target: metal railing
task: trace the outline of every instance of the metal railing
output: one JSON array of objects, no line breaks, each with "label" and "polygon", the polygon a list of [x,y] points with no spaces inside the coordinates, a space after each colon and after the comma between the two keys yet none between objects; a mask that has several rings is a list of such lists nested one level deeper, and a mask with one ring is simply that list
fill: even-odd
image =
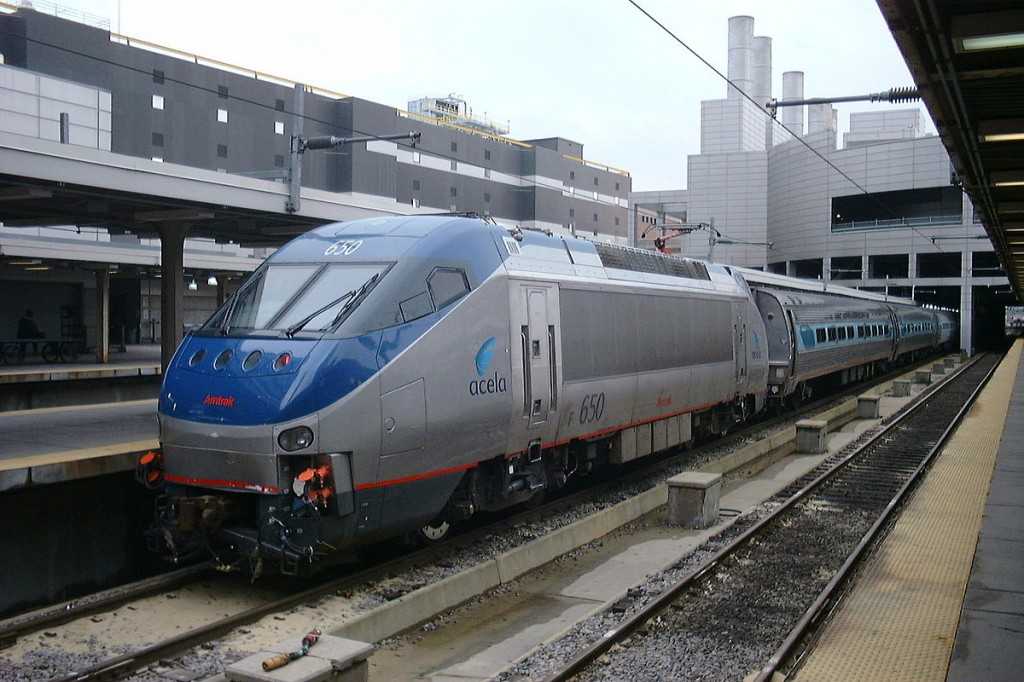
[{"label": "metal railing", "polygon": [[881,220],[852,221],[832,224],[831,232],[841,232],[861,230],[892,229],[916,227],[934,227],[962,225],[963,217],[959,212],[954,214],[944,214]]}]

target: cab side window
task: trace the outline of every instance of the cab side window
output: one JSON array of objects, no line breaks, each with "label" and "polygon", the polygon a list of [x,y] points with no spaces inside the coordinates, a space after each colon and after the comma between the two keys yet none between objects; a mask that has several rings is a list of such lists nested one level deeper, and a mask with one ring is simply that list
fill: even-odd
[{"label": "cab side window", "polygon": [[436,311],[457,300],[470,291],[468,280],[465,273],[461,270],[446,268],[437,268],[427,277],[427,285]]},{"label": "cab side window", "polygon": [[407,322],[423,317],[439,310],[462,297],[470,291],[467,277],[464,271],[454,268],[438,267],[433,269],[426,279],[426,290],[399,302],[402,321]]}]

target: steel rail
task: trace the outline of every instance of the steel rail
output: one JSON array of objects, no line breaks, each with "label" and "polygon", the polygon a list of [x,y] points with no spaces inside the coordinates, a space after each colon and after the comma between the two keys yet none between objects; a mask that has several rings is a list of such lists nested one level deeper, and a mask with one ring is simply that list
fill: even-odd
[{"label": "steel rail", "polygon": [[943,449],[999,366],[996,362],[969,396],[935,444],[885,508],[882,514],[869,529],[841,567],[801,618],[788,636],[757,675],[754,682],[767,682],[784,663],[790,659],[798,643],[804,640],[825,613],[828,606],[836,603],[850,584],[854,570],[862,564],[869,550],[875,547],[897,512],[915,489]]},{"label": "steel rail", "polygon": [[896,416],[887,426],[855,450],[831,465],[828,469],[784,501],[781,505],[747,529],[689,573],[628,617],[616,628],[605,633],[603,637],[578,653],[558,670],[544,678],[544,682],[565,682],[579,673],[618,643],[665,610],[684,593],[715,568],[725,559],[745,546],[763,530],[774,523],[783,515],[842,472],[871,445],[878,442],[918,412],[939,391],[949,385],[977,362],[976,356],[971,362],[964,365],[941,384],[932,385],[921,394],[918,400]]},{"label": "steel rail", "polygon": [[[661,459],[614,479],[556,499],[540,507],[500,519],[455,537],[443,544],[404,553],[399,557],[311,588],[195,628],[186,633],[83,668],[58,679],[62,681],[105,679],[118,679],[145,665],[227,633],[233,628],[253,622],[269,614],[320,598],[335,591],[371,580],[375,577],[409,564],[421,563],[440,551],[473,544],[475,539],[491,534],[496,528],[512,527],[586,501],[615,487],[629,484],[698,455],[704,447]],[[104,602],[92,601],[89,596],[48,610],[41,619],[27,622],[11,620],[0,625],[0,639],[0,649],[5,633],[10,638],[21,636],[30,627],[37,629],[47,624],[72,620],[159,590],[167,586],[191,580],[195,575],[204,574],[208,565],[187,568],[174,580],[167,580],[161,587],[159,578],[139,581],[138,587],[128,586],[135,593],[117,597],[120,587],[99,595]],[[724,438],[715,439],[707,447],[718,447],[743,438],[746,434],[767,428],[777,422],[785,421],[839,399],[851,391],[841,391],[836,395],[830,395],[779,417],[756,422]],[[852,391],[861,392],[866,388],[885,381],[887,374],[873,381],[857,384]]]},{"label": "steel rail", "polygon": [[213,571],[211,564],[198,564],[144,579],[75,599],[65,601],[59,604],[0,621],[0,649],[11,646],[18,638],[37,631],[45,626],[63,623],[112,608],[133,600],[192,581]]}]

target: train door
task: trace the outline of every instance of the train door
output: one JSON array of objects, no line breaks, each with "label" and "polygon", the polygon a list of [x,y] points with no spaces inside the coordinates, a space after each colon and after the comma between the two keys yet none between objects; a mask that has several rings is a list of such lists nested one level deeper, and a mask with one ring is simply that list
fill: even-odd
[{"label": "train door", "polygon": [[547,423],[550,415],[557,411],[558,395],[558,374],[556,328],[557,316],[557,289],[554,285],[522,284],[519,289],[520,323],[520,341],[522,361],[523,389],[522,417],[528,421],[531,428]]},{"label": "train door", "polygon": [[735,314],[733,329],[735,366],[735,380],[737,384],[742,384],[746,381],[748,356],[747,355],[747,330],[743,313]]}]

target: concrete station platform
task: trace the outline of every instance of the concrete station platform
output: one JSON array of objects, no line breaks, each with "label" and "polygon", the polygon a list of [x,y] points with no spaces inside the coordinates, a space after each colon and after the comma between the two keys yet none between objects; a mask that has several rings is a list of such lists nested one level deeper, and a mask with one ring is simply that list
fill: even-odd
[{"label": "concrete station platform", "polygon": [[1020,362],[1024,340],[1017,341],[919,488],[879,551],[869,562],[852,591],[794,679],[802,681],[884,680],[965,682],[977,680],[992,682],[1024,679],[1024,521],[1024,362]]},{"label": "concrete station platform", "polygon": [[[133,469],[139,455],[157,446],[156,397],[161,366],[160,345],[127,346],[124,352],[112,351],[108,363],[96,363],[86,354],[73,363],[42,364],[30,357],[20,364],[0,366],[0,393],[14,393],[43,386],[64,395],[47,400],[68,403],[58,407],[0,411],[0,492],[29,486],[54,483]],[[129,393],[120,387],[141,377],[152,378],[150,399],[123,399]],[[102,402],[90,402],[85,396],[102,396]],[[129,392],[135,397],[140,391],[136,388]],[[95,383],[103,383],[102,389],[95,389]]]},{"label": "concrete station platform", "polygon": [[46,363],[38,354],[31,354],[19,363],[0,365],[0,389],[14,385],[38,382],[67,381],[157,375],[161,374],[161,349],[159,345],[146,344],[125,346],[123,350],[112,350],[109,354],[109,363],[97,363],[93,354],[82,353],[77,360],[70,362]]}]

